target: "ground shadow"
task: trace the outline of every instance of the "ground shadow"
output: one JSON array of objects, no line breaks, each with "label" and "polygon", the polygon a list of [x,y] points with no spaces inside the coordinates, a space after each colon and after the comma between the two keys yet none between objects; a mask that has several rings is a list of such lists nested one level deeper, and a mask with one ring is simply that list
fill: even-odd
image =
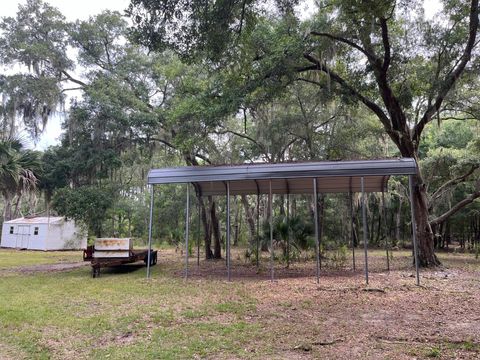
[{"label": "ground shadow", "polygon": [[110,275],[121,274],[127,274],[136,272],[142,269],[145,269],[145,264],[142,262],[143,263],[126,264],[109,267],[101,268],[100,276]]}]

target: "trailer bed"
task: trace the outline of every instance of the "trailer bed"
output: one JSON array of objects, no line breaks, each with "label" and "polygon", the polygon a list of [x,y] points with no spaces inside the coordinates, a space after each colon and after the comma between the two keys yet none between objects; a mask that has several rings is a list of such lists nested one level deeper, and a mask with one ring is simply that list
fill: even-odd
[{"label": "trailer bed", "polygon": [[[146,265],[148,262],[148,249],[143,249],[129,250],[127,256],[115,257],[115,253],[101,252],[105,254],[105,257],[94,257],[95,250],[93,246],[89,246],[84,252],[83,257],[85,261],[90,261],[92,269],[92,277],[94,278],[100,276],[100,272],[101,268],[109,267],[113,267],[137,262],[142,260]],[[151,250],[150,255],[150,266],[156,265],[157,261],[157,250]]]}]

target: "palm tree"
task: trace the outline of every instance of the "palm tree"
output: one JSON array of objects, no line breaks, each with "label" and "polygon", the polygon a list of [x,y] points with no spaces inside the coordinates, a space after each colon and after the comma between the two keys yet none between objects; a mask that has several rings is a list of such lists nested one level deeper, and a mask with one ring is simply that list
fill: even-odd
[{"label": "palm tree", "polygon": [[39,153],[31,150],[25,149],[22,144],[18,139],[8,139],[4,140],[0,140],[0,192],[3,198],[4,202],[3,220],[9,220],[19,215],[22,199],[27,194],[32,194],[36,189],[41,166]]}]

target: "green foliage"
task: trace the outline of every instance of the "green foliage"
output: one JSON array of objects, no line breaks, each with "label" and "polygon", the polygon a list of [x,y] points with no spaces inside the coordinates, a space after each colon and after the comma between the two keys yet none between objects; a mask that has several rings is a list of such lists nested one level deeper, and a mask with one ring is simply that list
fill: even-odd
[{"label": "green foliage", "polygon": [[20,5],[16,17],[5,17],[0,20],[0,63],[4,65],[19,65],[27,67],[31,72],[8,76],[2,75],[0,79],[0,92],[4,98],[0,115],[12,123],[11,128],[14,128],[15,117],[20,116],[24,119],[24,124],[33,136],[37,137],[41,131],[41,125],[45,125],[47,120],[58,104],[63,104],[64,96],[61,90],[61,82],[66,70],[73,70],[74,62],[67,55],[68,38],[67,36],[68,26],[63,15],[55,8],[39,0],[28,0],[25,5]]},{"label": "green foliage", "polygon": [[341,268],[345,266],[347,262],[348,251],[348,247],[344,244],[340,246],[336,249],[335,249],[330,259],[331,262],[334,268]]},{"label": "green foliage", "polygon": [[430,358],[436,358],[441,356],[441,349],[437,347],[432,347],[434,348],[430,348],[426,353],[426,356]]},{"label": "green foliage", "polygon": [[[290,234],[290,246],[299,251],[312,249],[314,246],[314,242],[311,237],[313,233],[313,224],[307,220],[302,216],[293,216],[288,219],[284,216],[278,216],[274,218],[273,233],[274,246],[278,246],[282,249],[284,259],[287,251],[287,244]],[[266,246],[270,246],[270,226],[267,220],[263,225],[263,230],[261,238],[261,242]]]},{"label": "green foliage", "polygon": [[72,164],[68,160],[68,155],[65,148],[58,147],[52,147],[46,150],[42,155],[42,173],[40,178],[39,189],[43,190],[49,202],[55,190],[66,187],[70,177]]},{"label": "green foliage", "polygon": [[18,216],[20,212],[19,204],[24,196],[33,193],[37,189],[38,179],[41,173],[41,168],[40,153],[31,150],[25,149],[20,141],[16,139],[7,139],[0,142],[0,192],[3,198],[4,203],[3,220],[9,220]]},{"label": "green foliage", "polygon": [[55,210],[60,214],[69,218],[85,223],[89,228],[97,237],[101,237],[103,224],[106,218],[107,210],[111,207],[115,197],[114,190],[91,186],[83,186],[75,189],[66,188],[58,189],[53,198],[52,205]]},{"label": "green foliage", "polygon": [[[134,25],[131,29],[118,12],[106,11],[85,21],[68,22],[58,10],[39,0],[28,0],[15,17],[0,19],[0,62],[5,66],[24,65],[26,70],[12,75],[0,75],[2,136],[12,133],[20,125],[37,137],[56,108],[63,104],[65,95],[73,85],[82,96],[72,101],[63,124],[64,133],[60,145],[45,152],[38,186],[48,201],[54,194],[58,208],[88,222],[91,230],[145,238],[149,204],[145,184],[146,172],[153,167],[207,164],[374,158],[406,155],[406,148],[419,159],[426,188],[433,194],[447,181],[458,177],[478,165],[480,150],[476,120],[480,114],[476,100],[479,84],[476,79],[477,53],[473,53],[472,61],[432,118],[441,126],[428,125],[415,139],[412,130],[445,83],[445,79],[457,62],[469,31],[468,4],[450,0],[435,20],[424,19],[421,1],[318,1],[318,8],[309,19],[300,19],[295,9],[296,1],[276,1],[266,6],[262,1],[132,1],[129,12]],[[164,190],[155,201],[154,239],[174,244],[183,241],[184,189],[172,187]],[[289,231],[297,252],[313,248],[311,216],[307,210],[299,210],[289,223],[281,216],[275,220],[274,239],[284,250]],[[325,251],[338,246],[338,238],[345,237],[345,227],[338,213],[346,210],[344,197],[325,198],[323,235]],[[438,216],[474,192],[478,169],[462,181],[429,199],[431,217]],[[398,212],[402,221],[408,215],[402,182],[396,182],[389,210]],[[455,231],[466,228],[476,214],[467,212],[456,215]],[[102,204],[90,218],[83,198]],[[370,218],[379,215],[378,201],[369,198]],[[369,100],[385,112],[388,121],[379,121],[379,112],[372,111]],[[381,32],[385,20],[388,31],[390,58]],[[386,84],[378,84],[381,62],[388,68],[385,72]],[[17,170],[5,159],[4,171],[7,177]],[[68,203],[66,199],[79,200],[82,210]],[[104,194],[114,187],[115,192],[106,203]],[[309,200],[301,198],[298,207],[307,208]],[[217,202],[218,216],[223,218],[225,210]],[[74,71],[83,74],[81,81],[73,76]],[[16,183],[11,181],[9,187],[15,193]],[[478,209],[478,203],[472,202],[470,209]],[[341,263],[342,253],[335,254]],[[313,64],[309,55],[319,61]]]}]

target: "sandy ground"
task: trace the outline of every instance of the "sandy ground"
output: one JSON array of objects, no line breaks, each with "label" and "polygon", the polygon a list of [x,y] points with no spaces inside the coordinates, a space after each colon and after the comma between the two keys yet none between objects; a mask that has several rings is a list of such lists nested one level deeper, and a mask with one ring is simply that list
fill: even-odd
[{"label": "sandy ground", "polygon": [[[414,269],[408,256],[394,254],[391,264],[391,271],[386,271],[386,258],[377,253],[369,258],[369,285],[365,282],[363,254],[357,254],[356,271],[353,271],[351,262],[339,268],[328,264],[322,268],[318,285],[315,278],[315,265],[314,261],[291,265],[288,269],[283,265],[275,263],[273,283],[268,259],[264,258],[259,269],[235,255],[231,272],[232,281],[245,283],[258,304],[256,310],[247,321],[258,323],[267,331],[272,332],[278,340],[278,352],[271,358],[309,358],[350,359],[354,358],[385,359],[439,358],[452,359],[480,359],[480,260],[476,260],[470,255],[458,255],[450,254],[443,259],[444,266],[433,270],[422,269],[420,275],[421,286],[416,286]],[[192,259],[189,265],[189,274],[191,281],[227,278],[223,261],[201,261],[200,266],[196,266],[196,259]],[[173,274],[180,277],[186,274],[179,263],[181,257],[177,254],[163,254],[162,262],[166,268],[176,268]],[[255,353],[255,345],[251,350]]]}]

